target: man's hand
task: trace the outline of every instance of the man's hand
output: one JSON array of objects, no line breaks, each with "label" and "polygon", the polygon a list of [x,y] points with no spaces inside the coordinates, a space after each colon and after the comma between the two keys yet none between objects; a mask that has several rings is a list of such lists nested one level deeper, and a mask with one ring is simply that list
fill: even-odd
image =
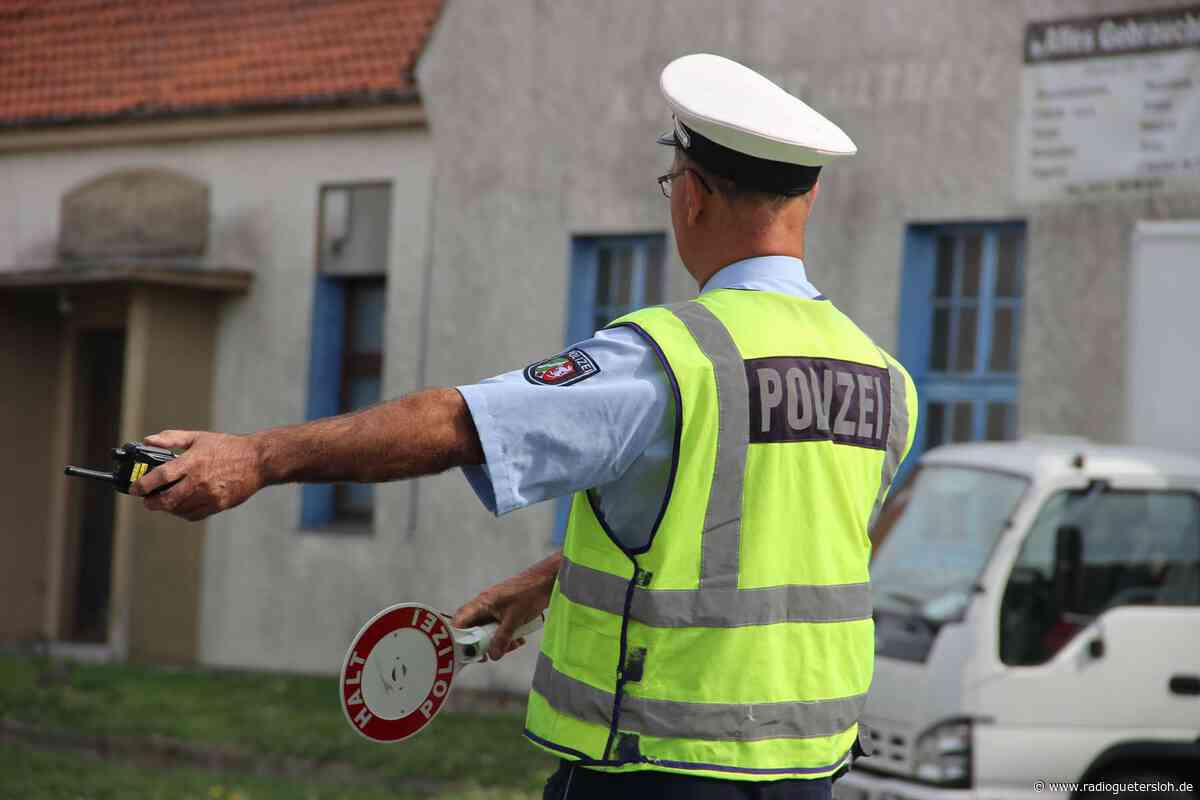
[{"label": "man's hand", "polygon": [[493,661],[525,644],[523,639],[512,640],[512,635],[516,628],[535,617],[548,606],[556,577],[562,560],[561,552],[556,554],[504,581],[485,590],[458,610],[452,621],[453,627],[466,628],[494,622],[499,623],[487,655]]},{"label": "man's hand", "polygon": [[[207,432],[167,430],[146,438],[143,442],[153,446],[185,451],[175,459],[152,470],[130,487],[130,495],[145,496],[144,505],[147,510],[163,510],[190,521],[197,521],[241,504],[264,486],[264,482],[258,449],[249,437]],[[158,494],[150,495],[150,491],[177,480],[177,484]]]}]

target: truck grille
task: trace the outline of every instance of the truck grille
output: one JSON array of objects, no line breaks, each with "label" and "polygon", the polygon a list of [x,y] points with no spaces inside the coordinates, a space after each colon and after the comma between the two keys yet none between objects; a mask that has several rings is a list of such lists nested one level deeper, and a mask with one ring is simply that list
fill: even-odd
[{"label": "truck grille", "polygon": [[858,765],[867,770],[897,774],[909,774],[911,770],[911,736],[897,725],[889,722],[873,719],[865,719],[860,722],[861,736],[871,757],[862,761]]}]

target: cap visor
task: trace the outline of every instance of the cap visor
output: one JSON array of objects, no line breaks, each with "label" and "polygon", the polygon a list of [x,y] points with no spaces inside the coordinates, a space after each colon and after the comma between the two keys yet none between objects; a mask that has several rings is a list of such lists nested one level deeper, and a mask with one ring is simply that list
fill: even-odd
[{"label": "cap visor", "polygon": [[680,147],[681,145],[676,136],[674,129],[661,135],[656,139],[656,143],[662,145],[676,147]]}]

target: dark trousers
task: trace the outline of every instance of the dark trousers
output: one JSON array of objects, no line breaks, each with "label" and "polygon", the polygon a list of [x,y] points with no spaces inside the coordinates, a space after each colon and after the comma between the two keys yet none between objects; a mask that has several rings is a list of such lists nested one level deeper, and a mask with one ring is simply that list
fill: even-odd
[{"label": "dark trousers", "polygon": [[640,800],[645,797],[660,800],[832,800],[832,782],[829,778],[815,779],[788,779],[763,782],[727,780],[655,771],[643,771],[623,773],[607,773],[575,766],[563,761],[557,771],[548,778],[542,800]]}]

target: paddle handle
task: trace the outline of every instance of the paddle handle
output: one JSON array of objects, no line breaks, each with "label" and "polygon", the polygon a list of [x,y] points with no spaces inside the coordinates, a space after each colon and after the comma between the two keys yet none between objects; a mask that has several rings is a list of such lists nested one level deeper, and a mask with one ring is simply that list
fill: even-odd
[{"label": "paddle handle", "polygon": [[518,638],[522,638],[539,630],[544,626],[546,612],[542,611],[536,617],[517,628],[514,634],[514,639]]},{"label": "paddle handle", "polygon": [[[469,663],[483,661],[498,627],[498,623],[489,623],[485,625],[470,629],[464,637],[463,648],[464,662]],[[542,610],[536,617],[520,626],[514,631],[513,640],[530,635],[543,627],[545,620],[546,612]]]}]

